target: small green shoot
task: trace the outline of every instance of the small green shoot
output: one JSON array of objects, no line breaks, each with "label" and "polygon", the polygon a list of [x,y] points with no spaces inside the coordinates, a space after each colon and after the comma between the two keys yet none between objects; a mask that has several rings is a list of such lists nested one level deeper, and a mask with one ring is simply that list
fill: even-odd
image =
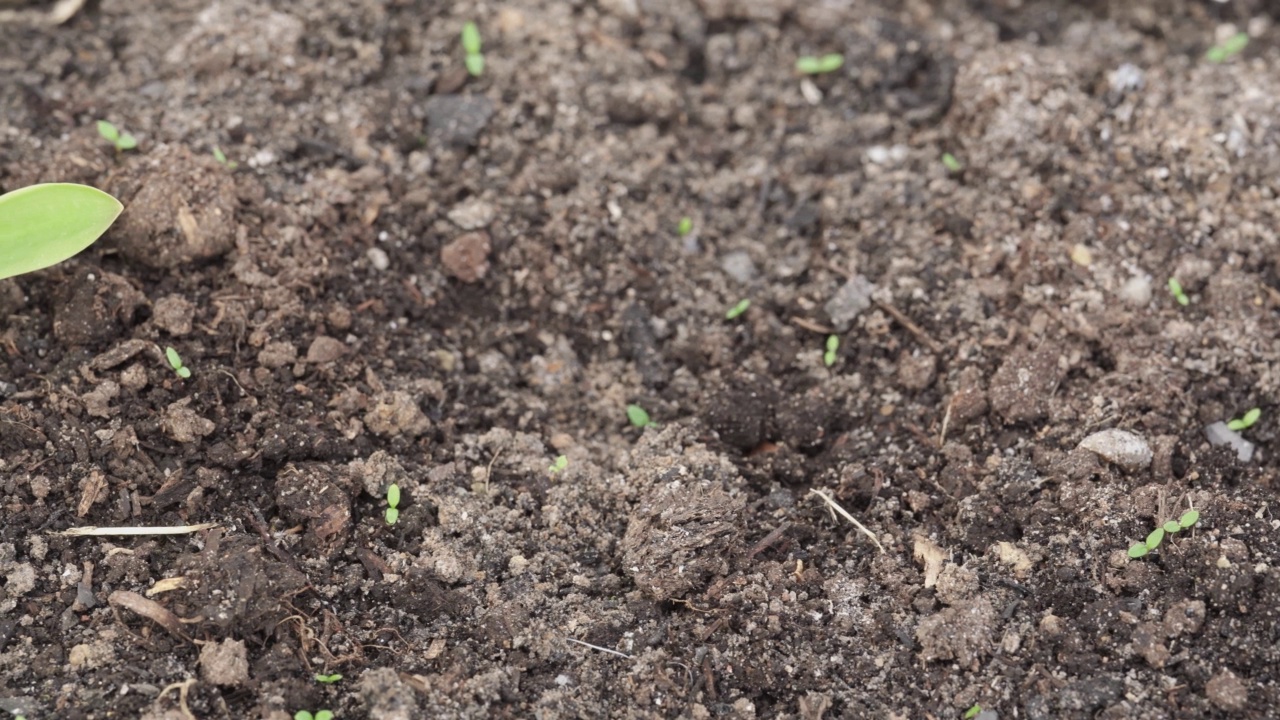
[{"label": "small green shoot", "polygon": [[0,278],[6,278],[42,269],[64,261],[82,251],[104,234],[123,210],[122,204],[109,194],[85,185],[61,183],[35,184],[0,195]]},{"label": "small green shoot", "polygon": [[344,677],[339,673],[334,673],[332,674],[315,674],[314,678],[318,682],[324,684],[332,684],[339,681]]},{"label": "small green shoot", "polygon": [[941,160],[946,169],[953,174],[961,172],[963,170],[963,166],[957,158],[952,154],[947,152],[942,155]]},{"label": "small green shoot", "polygon": [[1180,283],[1176,278],[1170,277],[1168,281],[1168,289],[1175,298],[1179,305],[1186,306],[1189,304],[1189,298],[1186,296]]},{"label": "small green shoot", "polygon": [[400,490],[397,484],[392,484],[387,491],[387,498],[388,507],[385,513],[385,520],[388,525],[394,525],[398,520],[399,512],[398,507],[400,500]]},{"label": "small green shoot", "polygon": [[214,159],[229,170],[234,171],[238,166],[238,162],[229,160],[220,147],[214,145],[212,152]]},{"label": "small green shoot", "polygon": [[1221,43],[1210,48],[1206,53],[1205,58],[1208,62],[1215,63],[1221,63],[1243,51],[1247,46],[1249,42],[1249,37],[1247,33],[1239,32],[1229,38]]},{"label": "small green shoot", "polygon": [[136,138],[127,132],[122,133],[115,125],[105,120],[99,120],[97,123],[97,129],[101,137],[114,145],[117,151],[120,152],[136,148],[137,144]]},{"label": "small green shoot", "polygon": [[1245,413],[1241,418],[1230,420],[1227,424],[1228,428],[1233,431],[1239,431],[1247,429],[1251,427],[1257,422],[1261,415],[1261,408],[1253,408]]},{"label": "small green shoot", "polygon": [[185,366],[179,354],[175,348],[166,346],[165,351],[166,358],[171,367],[180,378],[185,379],[189,379],[192,374],[191,370]]},{"label": "small green shoot", "polygon": [[555,458],[553,463],[549,468],[549,472],[553,474],[560,472],[566,469],[568,465],[568,460],[566,455],[560,455]]},{"label": "small green shoot", "polygon": [[1144,541],[1133,544],[1127,551],[1128,557],[1132,559],[1140,559],[1159,547],[1167,535],[1171,535],[1190,528],[1198,522],[1200,516],[1199,511],[1193,508],[1185,512],[1176,520],[1169,519],[1153,530]]},{"label": "small green shoot", "polygon": [[797,59],[795,67],[797,72],[806,75],[814,75],[830,73],[838,70],[844,65],[844,55],[837,53],[832,53],[821,56],[802,56]]},{"label": "small green shoot", "polygon": [[825,345],[825,352],[823,358],[825,366],[830,367],[836,363],[838,356],[838,350],[840,342],[837,335],[832,334],[827,337]]},{"label": "small green shoot", "polygon": [[318,711],[314,714],[306,710],[300,710],[294,714],[294,720],[333,720],[333,714],[330,710],[324,709]]},{"label": "small green shoot", "polygon": [[461,41],[465,54],[465,65],[469,74],[474,77],[478,77],[483,74],[485,67],[485,59],[482,53],[482,39],[477,24],[470,21],[464,24],[461,33]]},{"label": "small green shoot", "polygon": [[642,429],[654,424],[649,415],[640,405],[630,404],[626,408],[626,414],[629,421],[633,426]]},{"label": "small green shoot", "polygon": [[742,299],[726,312],[725,317],[728,320],[732,320],[736,319],[746,312],[752,302],[748,299]]},{"label": "small green shoot", "polygon": [[983,711],[980,705],[976,703],[967,710],[966,710],[962,717],[965,720],[971,720]]},{"label": "small green shoot", "polygon": [[685,216],[680,219],[678,223],[677,230],[679,236],[684,237],[690,234],[693,228],[693,222],[692,218]]}]

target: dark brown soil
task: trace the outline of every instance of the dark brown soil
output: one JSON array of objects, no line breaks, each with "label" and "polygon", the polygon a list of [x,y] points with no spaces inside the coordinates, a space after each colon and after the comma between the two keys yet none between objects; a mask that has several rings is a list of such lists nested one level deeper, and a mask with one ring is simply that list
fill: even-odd
[{"label": "dark brown soil", "polygon": [[[1275,517],[1280,373],[1280,56],[1271,4],[1255,0],[1058,1],[518,0],[498,5],[401,0],[90,2],[62,26],[44,22],[53,4],[0,0],[0,191],[42,181],[82,181],[118,194],[128,209],[102,242],[63,266],[0,283],[0,518],[0,708],[33,718],[291,718],[298,710],[332,709],[338,718],[958,718],[976,703],[992,718],[1274,718],[1280,705],[1280,520]],[[1086,436],[1112,427],[1137,434],[1154,457],[1126,469],[1077,446]],[[1250,462],[1206,442],[1203,426],[1261,407]],[[1192,505],[1202,520],[1141,561],[1127,558],[1127,546]],[[67,537],[78,526],[174,526],[213,523],[187,536]],[[468,78],[457,36],[466,20],[479,22],[488,68]],[[833,51],[846,56],[839,72],[803,79],[794,59]],[[1239,29],[1254,36],[1243,54],[1214,65],[1204,51]],[[118,153],[96,135],[103,118],[138,136],[138,150]],[[402,490],[399,522],[384,521],[388,486]],[[194,374],[181,380],[163,358],[175,347]],[[643,406],[657,425],[631,427],[626,405]],[[1174,275],[1192,300],[1183,308],[1164,288]],[[831,511],[814,490],[827,493],[868,530]],[[823,358],[828,333],[841,339],[830,367]]]}]

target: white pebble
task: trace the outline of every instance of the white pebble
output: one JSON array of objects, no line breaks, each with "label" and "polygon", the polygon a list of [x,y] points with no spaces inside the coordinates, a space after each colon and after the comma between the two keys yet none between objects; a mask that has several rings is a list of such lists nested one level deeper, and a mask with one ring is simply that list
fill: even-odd
[{"label": "white pebble", "polygon": [[384,250],[374,247],[367,250],[367,256],[374,269],[380,272],[388,269],[390,265],[389,255]]},{"label": "white pebble", "polygon": [[1117,429],[1110,429],[1094,433],[1082,440],[1078,447],[1092,452],[1127,471],[1131,472],[1145,468],[1152,462],[1153,454],[1149,445],[1142,437],[1128,431]]}]

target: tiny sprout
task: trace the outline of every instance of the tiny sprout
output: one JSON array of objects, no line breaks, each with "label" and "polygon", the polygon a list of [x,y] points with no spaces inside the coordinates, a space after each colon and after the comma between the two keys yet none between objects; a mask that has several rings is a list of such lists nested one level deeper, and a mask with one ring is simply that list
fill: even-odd
[{"label": "tiny sprout", "polygon": [[1128,556],[1132,559],[1138,559],[1145,556],[1149,553],[1149,549],[1144,542],[1137,542],[1128,549]]},{"label": "tiny sprout", "polygon": [[837,53],[831,53],[819,57],[813,56],[802,56],[797,59],[795,67],[797,72],[806,75],[813,75],[830,73],[840,69],[844,63],[844,55]]},{"label": "tiny sprout", "polygon": [[1261,408],[1253,408],[1244,414],[1242,418],[1230,420],[1227,424],[1228,428],[1233,431],[1238,431],[1247,429],[1251,427],[1257,422],[1261,415]]},{"label": "tiny sprout", "polygon": [[689,235],[693,228],[693,223],[692,218],[685,216],[679,220],[677,228],[678,234],[682,237]]},{"label": "tiny sprout", "polygon": [[941,160],[946,169],[952,173],[959,173],[963,168],[963,166],[957,158],[952,154],[947,152],[942,155]]},{"label": "tiny sprout", "polygon": [[568,460],[566,455],[558,455],[548,471],[553,474],[562,471],[566,469],[568,465]]},{"label": "tiny sprout", "polygon": [[385,513],[386,524],[393,525],[398,521],[399,512],[398,507],[400,499],[400,490],[397,484],[392,484],[387,491],[387,497],[388,507]]},{"label": "tiny sprout", "polygon": [[1198,522],[1200,515],[1198,510],[1190,509],[1181,516],[1178,521],[1179,525],[1184,529],[1188,529]]},{"label": "tiny sprout", "polygon": [[339,681],[344,677],[339,673],[327,674],[329,675],[321,674],[316,674],[314,677],[317,682],[325,684],[331,684]]},{"label": "tiny sprout", "polygon": [[1165,531],[1162,527],[1156,527],[1148,536],[1145,541],[1149,550],[1157,549],[1164,539]]},{"label": "tiny sprout", "polygon": [[1162,527],[1165,532],[1170,534],[1179,532],[1182,528],[1178,521],[1174,520],[1169,520],[1164,523]]},{"label": "tiny sprout", "polygon": [[114,145],[118,152],[132,149],[137,147],[137,141],[135,137],[128,133],[123,133],[113,124],[105,120],[99,120],[97,123],[97,129],[101,137]]},{"label": "tiny sprout", "polygon": [[214,159],[229,170],[234,171],[238,166],[238,162],[234,161],[230,161],[220,147],[214,145],[212,152]]},{"label": "tiny sprout", "polygon": [[326,709],[317,711],[314,715],[309,711],[305,710],[298,711],[294,716],[294,720],[332,720],[333,714],[331,711]]},{"label": "tiny sprout", "polygon": [[465,54],[465,65],[469,74],[474,77],[478,77],[483,74],[485,67],[485,58],[481,51],[482,43],[480,32],[476,23],[470,21],[464,24],[461,33],[461,40]]},{"label": "tiny sprout", "polygon": [[967,710],[966,710],[962,717],[965,720],[971,720],[983,711],[980,705],[976,703]]},{"label": "tiny sprout", "polygon": [[191,376],[191,370],[185,366],[178,352],[172,347],[166,347],[165,352],[166,358],[171,367],[180,378],[188,380]]},{"label": "tiny sprout", "polygon": [[744,314],[751,304],[750,299],[742,299],[726,312],[725,317],[728,320],[733,320]]},{"label": "tiny sprout", "polygon": [[1249,42],[1249,37],[1247,33],[1239,32],[1229,38],[1220,44],[1213,47],[1206,52],[1205,58],[1208,62],[1215,63],[1220,63],[1243,51]]},{"label": "tiny sprout", "polygon": [[1185,306],[1189,305],[1189,298],[1186,296],[1180,283],[1175,277],[1170,277],[1168,281],[1168,289],[1180,305]]},{"label": "tiny sprout", "polygon": [[643,428],[654,424],[649,415],[640,405],[631,404],[626,407],[626,414],[629,421],[634,427]]},{"label": "tiny sprout", "polygon": [[834,365],[838,357],[837,353],[839,346],[839,336],[832,334],[827,337],[825,345],[824,361],[825,367],[830,367]]}]

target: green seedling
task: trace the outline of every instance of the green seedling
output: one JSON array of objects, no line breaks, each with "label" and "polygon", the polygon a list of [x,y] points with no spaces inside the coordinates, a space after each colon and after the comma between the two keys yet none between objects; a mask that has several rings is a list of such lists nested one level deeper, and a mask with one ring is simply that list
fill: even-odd
[{"label": "green seedling", "polygon": [[171,367],[180,378],[185,379],[189,379],[192,374],[191,370],[185,366],[178,352],[172,347],[166,347],[165,352],[166,358]]},{"label": "green seedling", "polygon": [[728,320],[733,320],[744,314],[751,304],[750,299],[742,299],[725,313],[725,318]]},{"label": "green seedling", "polygon": [[825,352],[823,358],[825,366],[830,367],[834,365],[838,357],[838,350],[840,342],[838,336],[833,334],[827,337],[825,345]]},{"label": "green seedling", "polygon": [[961,717],[965,720],[971,720],[981,713],[982,711],[981,705],[976,703],[966,711]]},{"label": "green seedling", "polygon": [[124,151],[136,148],[138,143],[135,137],[126,132],[122,132],[113,124],[105,120],[99,120],[97,123],[97,129],[101,137],[113,144],[118,152]]},{"label": "green seedling", "polygon": [[1233,431],[1241,431],[1250,428],[1257,422],[1261,415],[1261,408],[1253,408],[1245,413],[1241,418],[1230,420],[1227,424],[1228,428]]},{"label": "green seedling", "polygon": [[1198,522],[1200,515],[1198,511],[1193,508],[1185,512],[1176,520],[1167,520],[1149,534],[1145,541],[1136,543],[1128,549],[1128,556],[1132,559],[1142,558],[1160,546],[1165,537],[1190,528]]},{"label": "green seedling", "polygon": [[0,195],[0,278],[6,278],[42,269],[61,262],[82,251],[103,235],[123,210],[122,204],[112,196],[94,188],[76,184],[52,183],[29,186]]},{"label": "green seedling", "polygon": [[649,415],[640,405],[631,404],[626,407],[626,414],[629,421],[633,426],[642,429],[654,424]]},{"label": "green seedling", "polygon": [[549,472],[553,474],[560,472],[566,469],[568,465],[568,460],[566,455],[560,455],[555,458],[553,463],[549,468]]},{"label": "green seedling", "polygon": [[398,507],[400,500],[400,490],[397,484],[392,484],[387,491],[387,498],[388,507],[385,513],[385,520],[388,525],[394,525],[398,520],[399,512]]},{"label": "green seedling", "polygon": [[229,160],[220,147],[214,145],[212,152],[214,159],[229,170],[234,171],[238,166],[238,162]]},{"label": "green seedling", "polygon": [[465,54],[465,65],[469,74],[474,77],[478,77],[483,74],[485,67],[485,59],[482,53],[482,41],[478,26],[473,22],[466,22],[463,27],[461,33],[461,40]]},{"label": "green seedling", "polygon": [[1205,58],[1208,62],[1215,63],[1221,63],[1243,51],[1247,46],[1249,42],[1249,37],[1247,33],[1241,32],[1232,36],[1220,44],[1214,46],[1206,52]]},{"label": "green seedling", "polygon": [[305,710],[300,710],[294,714],[294,720],[332,720],[333,714],[330,710],[322,709],[313,714],[309,711]]},{"label": "green seedling", "polygon": [[692,218],[685,216],[680,219],[678,223],[677,229],[679,236],[684,237],[688,235],[692,232],[693,226]]},{"label": "green seedling", "polygon": [[1175,298],[1179,305],[1186,306],[1189,304],[1189,298],[1186,296],[1180,283],[1176,278],[1170,277],[1168,281],[1168,289]]},{"label": "green seedling", "polygon": [[327,674],[329,675],[321,674],[316,674],[314,677],[317,682],[324,684],[331,684],[339,681],[344,677],[339,673]]},{"label": "green seedling", "polygon": [[844,65],[844,55],[837,53],[832,53],[820,56],[802,56],[797,59],[795,67],[797,72],[806,75],[813,75],[830,73],[838,70]]},{"label": "green seedling", "polygon": [[947,152],[942,155],[941,160],[943,164],[950,173],[958,173],[962,171],[963,167],[959,160],[951,153]]}]

